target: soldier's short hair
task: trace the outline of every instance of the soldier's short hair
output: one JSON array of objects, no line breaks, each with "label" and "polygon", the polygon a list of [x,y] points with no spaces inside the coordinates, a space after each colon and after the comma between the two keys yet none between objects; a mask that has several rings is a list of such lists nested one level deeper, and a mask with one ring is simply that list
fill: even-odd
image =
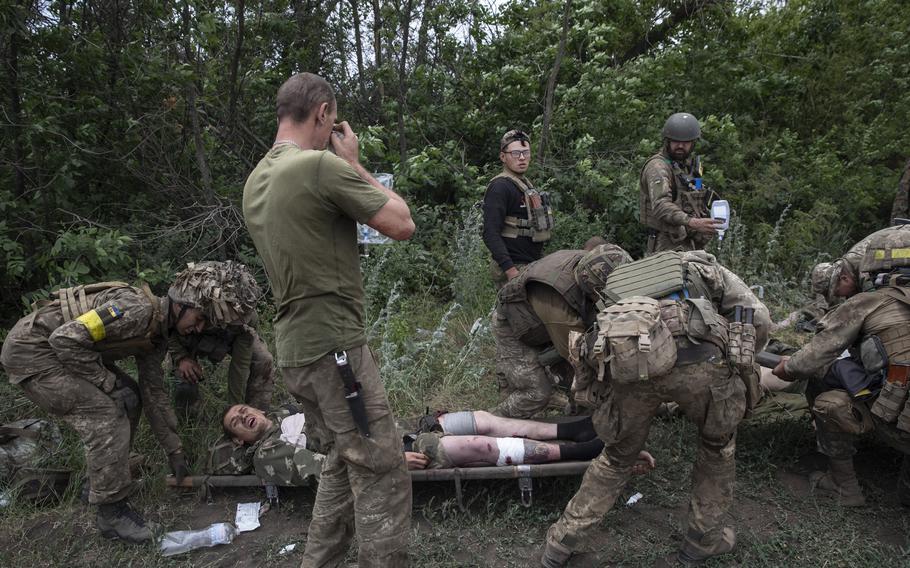
[{"label": "soldier's short hair", "polygon": [[335,97],[333,89],[326,80],[319,76],[308,72],[304,72],[293,75],[279,88],[276,103],[279,122],[286,118],[298,123],[306,120],[321,103],[329,103],[331,109],[335,107]]}]

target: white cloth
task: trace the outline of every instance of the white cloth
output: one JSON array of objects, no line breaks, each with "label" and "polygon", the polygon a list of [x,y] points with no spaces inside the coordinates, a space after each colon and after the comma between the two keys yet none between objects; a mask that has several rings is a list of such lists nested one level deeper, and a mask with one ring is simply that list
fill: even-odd
[{"label": "white cloth", "polygon": [[283,419],[280,424],[281,432],[280,439],[288,444],[296,446],[300,448],[306,448],[307,437],[304,432],[305,420],[305,415],[302,413],[298,413],[289,416]]}]

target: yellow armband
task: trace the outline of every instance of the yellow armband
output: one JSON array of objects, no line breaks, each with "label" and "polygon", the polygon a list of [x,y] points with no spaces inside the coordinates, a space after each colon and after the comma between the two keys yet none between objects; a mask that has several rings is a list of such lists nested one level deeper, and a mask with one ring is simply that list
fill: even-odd
[{"label": "yellow armband", "polygon": [[123,311],[116,306],[112,305],[108,305],[86,312],[75,319],[85,326],[94,342],[102,341],[106,336],[106,330],[105,326],[123,317]]}]

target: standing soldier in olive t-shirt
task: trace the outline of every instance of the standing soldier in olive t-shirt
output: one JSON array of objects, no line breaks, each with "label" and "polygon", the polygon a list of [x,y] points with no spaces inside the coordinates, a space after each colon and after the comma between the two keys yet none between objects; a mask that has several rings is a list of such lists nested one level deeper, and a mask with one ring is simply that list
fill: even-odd
[{"label": "standing soldier in olive t-shirt", "polygon": [[500,157],[504,170],[493,178],[487,188],[483,202],[483,239],[492,256],[497,287],[517,276],[522,267],[543,257],[543,244],[551,238],[550,231],[553,225],[553,216],[548,194],[537,191],[525,174],[530,164],[531,149],[529,136],[521,130],[509,130],[500,141]]},{"label": "standing soldier in olive t-shirt", "polygon": [[245,221],[268,274],[277,308],[275,322],[277,357],[285,383],[307,414],[307,433],[326,455],[315,500],[302,567],[337,566],[345,557],[356,529],[359,544],[358,565],[362,568],[408,565],[407,541],[410,530],[411,487],[393,417],[373,354],[366,344],[363,303],[364,296],[356,236],[356,222],[364,223],[397,241],[409,238],[415,229],[408,206],[401,197],[379,184],[359,163],[358,139],[346,121],[336,125],[337,111],[334,91],[323,78],[304,72],[289,78],[277,92],[278,132],[273,146],[251,173],[244,188],[243,207]]}]

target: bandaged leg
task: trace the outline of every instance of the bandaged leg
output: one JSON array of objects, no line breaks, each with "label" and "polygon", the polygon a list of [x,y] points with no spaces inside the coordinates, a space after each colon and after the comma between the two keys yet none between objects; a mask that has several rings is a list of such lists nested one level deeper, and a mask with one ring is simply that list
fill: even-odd
[{"label": "bandaged leg", "polygon": [[519,465],[524,463],[525,453],[525,440],[517,438],[496,438],[497,445],[499,450],[499,455],[496,462],[496,466],[513,465]]},{"label": "bandaged leg", "polygon": [[486,432],[478,432],[474,414],[476,413],[469,411],[461,411],[457,412],[447,413],[439,416],[438,420],[443,429],[444,433],[450,435],[472,435]]}]

